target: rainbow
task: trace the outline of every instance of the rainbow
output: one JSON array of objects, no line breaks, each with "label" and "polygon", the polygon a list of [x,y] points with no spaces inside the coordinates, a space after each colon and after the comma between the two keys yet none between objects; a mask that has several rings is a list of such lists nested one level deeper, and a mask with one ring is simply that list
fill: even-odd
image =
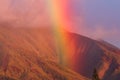
[{"label": "rainbow", "polygon": [[70,47],[68,47],[69,42],[70,38],[68,37],[66,32],[65,29],[70,27],[70,23],[68,21],[70,13],[69,12],[67,9],[67,6],[68,0],[47,0],[49,9],[52,22],[54,33],[54,34],[56,38],[56,45],[58,49],[57,49],[59,53],[58,53],[60,57],[60,60],[61,64],[66,65],[68,65],[69,61],[70,61],[69,58],[71,55],[70,53],[69,55]]}]

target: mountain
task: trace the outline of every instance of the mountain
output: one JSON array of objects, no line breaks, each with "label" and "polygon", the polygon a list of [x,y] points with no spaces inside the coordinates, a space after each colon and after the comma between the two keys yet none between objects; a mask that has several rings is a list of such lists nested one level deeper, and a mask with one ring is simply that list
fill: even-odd
[{"label": "mountain", "polygon": [[34,28],[19,28],[13,27],[15,28],[9,27],[5,27],[9,25],[1,25],[0,30],[0,80],[88,80],[88,79],[67,68],[68,67],[61,66],[58,62],[58,56],[55,48],[54,41],[53,37],[51,33],[51,30],[43,28],[38,29]]},{"label": "mountain", "polygon": [[[73,63],[71,63],[70,63],[69,67],[70,67],[74,70],[80,74],[89,78],[92,78],[93,73],[94,69],[97,69],[99,76],[102,80],[120,80],[120,49],[109,43],[105,41],[101,40],[94,40],[87,37],[82,36],[78,34],[72,33],[67,34],[72,37],[69,38],[71,38],[69,42],[70,43],[72,43],[72,45],[70,44],[69,46],[74,46],[72,50],[74,51],[71,51],[73,55],[70,58],[71,61],[69,61]],[[73,62],[72,61],[73,59],[75,61]],[[73,65],[72,67],[70,66]],[[70,52],[69,54],[71,54]]]},{"label": "mountain", "polygon": [[[69,61],[67,66],[62,66],[59,61],[59,57],[60,57],[57,52],[57,50],[55,42],[55,37],[52,35],[54,34],[50,28],[36,28],[18,27],[20,28],[14,27],[5,27],[9,25],[4,25],[2,24],[0,28],[0,79],[15,80],[86,80],[91,79],[94,71],[94,69],[96,69],[100,78],[103,80],[120,80],[120,49],[105,41],[101,40],[95,40],[75,33],[67,32],[67,36],[71,39],[68,42],[68,47],[70,50],[67,57],[65,58],[69,60]],[[69,54],[73,54],[71,55],[69,57]]]}]

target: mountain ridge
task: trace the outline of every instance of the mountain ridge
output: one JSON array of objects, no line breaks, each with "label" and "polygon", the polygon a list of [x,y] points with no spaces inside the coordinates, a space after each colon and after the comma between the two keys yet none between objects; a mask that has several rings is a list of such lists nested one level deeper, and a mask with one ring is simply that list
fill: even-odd
[{"label": "mountain ridge", "polygon": [[[74,58],[72,59],[75,59],[74,63],[71,65],[75,65],[74,66],[72,69],[84,76],[89,77],[87,78],[92,78],[93,70],[96,68],[98,71],[99,75],[102,80],[118,80],[120,79],[119,76],[114,77],[115,75],[116,70],[117,70],[119,75],[120,71],[119,73],[120,67],[120,61],[119,63],[120,59],[119,60],[120,56],[120,49],[109,43],[102,40],[103,41],[95,40],[91,39],[87,37],[83,37],[78,34],[72,33],[71,35],[70,33],[71,39],[73,39],[75,40],[71,40],[69,43],[71,42],[74,43],[75,48],[76,47],[74,51],[75,51],[74,54]],[[118,79],[115,78],[117,77]]]}]

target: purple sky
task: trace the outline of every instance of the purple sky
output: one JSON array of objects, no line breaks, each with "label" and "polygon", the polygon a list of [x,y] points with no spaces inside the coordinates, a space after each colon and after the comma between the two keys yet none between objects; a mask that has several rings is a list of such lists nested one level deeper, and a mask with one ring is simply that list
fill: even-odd
[{"label": "purple sky", "polygon": [[[104,38],[103,39],[112,43],[120,47],[120,15],[119,17],[120,11],[120,0],[86,0],[86,3],[84,4],[85,16],[85,20],[87,24],[87,26],[91,27],[91,28],[93,31],[94,33],[94,29],[98,29],[96,28],[101,29],[100,38]],[[98,35],[96,36],[99,36],[99,30],[98,31]]]},{"label": "purple sky", "polygon": [[[78,16],[77,19],[77,21],[75,19],[76,23],[78,20],[78,23],[75,24],[77,24],[75,29],[74,31],[81,34],[97,39],[103,39],[107,41],[112,43],[117,46],[120,47],[120,0],[86,0],[82,1],[82,5],[80,1],[81,0],[74,0],[71,5],[74,7],[75,16]],[[82,26],[80,25],[79,24],[81,20],[81,18],[79,22],[79,20],[78,17],[82,18]],[[73,3],[74,1],[74,5]]]},{"label": "purple sky", "polygon": [[[69,0],[69,8],[72,12],[72,18],[70,22],[73,23],[73,27],[69,28],[74,32],[79,33],[86,36],[96,39],[103,39],[114,44],[119,47],[120,47],[120,36],[119,38],[120,32],[120,8],[120,0]],[[46,26],[50,25],[49,13],[49,9],[46,5],[45,1],[47,2],[47,0],[4,0],[0,0],[0,21],[3,22],[10,22],[15,24],[16,25],[38,26],[38,25],[42,26]]]}]

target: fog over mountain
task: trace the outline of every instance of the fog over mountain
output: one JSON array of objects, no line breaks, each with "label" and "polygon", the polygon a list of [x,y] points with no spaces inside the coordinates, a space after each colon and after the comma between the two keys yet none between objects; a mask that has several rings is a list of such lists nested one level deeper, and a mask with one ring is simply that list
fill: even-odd
[{"label": "fog over mountain", "polygon": [[[72,0],[68,1],[68,14],[72,14],[70,16],[69,23],[73,26],[68,28],[67,29],[67,30],[84,35],[96,39],[103,39],[112,43],[119,47],[120,47],[120,38],[118,37],[120,33],[119,32],[120,27],[119,26],[119,11],[117,7],[119,7],[119,1],[110,1],[110,3],[106,1],[104,2],[103,0],[101,1],[96,1],[92,0],[92,1],[75,0]],[[46,0],[1,0],[0,3],[1,7],[0,8],[0,23],[5,23],[19,26],[27,26],[38,27],[45,26],[52,26],[51,21],[51,14],[50,9],[48,5],[48,1]],[[94,4],[98,4],[101,3],[101,5],[96,5]],[[96,16],[93,15],[95,14]],[[101,15],[100,13],[101,11]]]},{"label": "fog over mountain", "polygon": [[[60,39],[54,35],[58,34],[62,34],[54,31],[53,26],[59,29],[60,27],[53,25],[57,23],[52,23],[52,17],[55,17],[51,13],[50,6],[47,0],[0,0],[0,80],[4,79],[11,80],[32,80],[30,79],[37,80],[91,80],[93,76],[94,69],[96,69],[101,80],[120,80],[120,39],[119,34],[120,36],[120,30],[119,32],[120,27],[118,26],[119,20],[115,19],[117,15],[118,17],[118,13],[111,18],[112,13],[108,14],[112,9],[113,8],[116,12],[118,8],[114,8],[107,3],[109,2],[99,2],[102,4],[98,5],[95,5],[100,3],[93,0],[87,3],[82,0],[68,0],[67,4],[67,9],[66,13],[69,15],[69,19],[65,19],[70,24],[62,27],[66,28],[66,36],[60,37],[61,38],[65,37],[69,37],[67,48],[71,50],[64,54],[63,55],[62,51],[58,52],[58,45],[55,40]],[[67,65],[60,64],[65,61]],[[102,25],[102,21],[106,23]],[[95,11],[99,9],[101,11]],[[109,3],[112,5],[113,2]],[[99,17],[96,15],[100,15]]]},{"label": "fog over mountain", "polygon": [[50,21],[48,12],[46,4],[44,0],[6,0],[2,1],[2,0],[0,2],[1,7],[0,8],[1,8],[0,13],[0,21],[3,22],[10,23],[14,23],[15,25],[15,23],[19,26],[25,25],[28,26],[45,26],[47,25],[48,27],[48,23],[50,26]]}]

